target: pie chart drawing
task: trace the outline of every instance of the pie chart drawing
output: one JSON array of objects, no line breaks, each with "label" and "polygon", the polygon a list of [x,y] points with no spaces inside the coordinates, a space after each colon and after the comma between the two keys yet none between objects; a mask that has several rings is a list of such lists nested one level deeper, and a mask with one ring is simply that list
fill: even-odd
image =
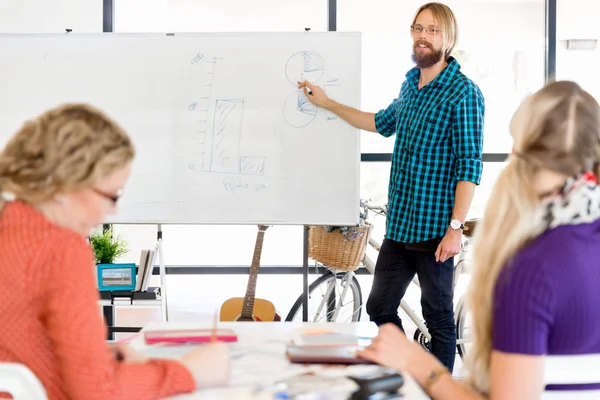
[{"label": "pie chart drawing", "polygon": [[298,81],[307,80],[312,83],[317,82],[322,76],[324,72],[324,61],[322,57],[319,53],[310,51],[303,51],[293,54],[286,64],[286,75],[291,84],[296,86]]},{"label": "pie chart drawing", "polygon": [[291,126],[295,128],[301,128],[306,126],[312,122],[317,113],[317,107],[313,104],[310,101],[306,96],[302,90],[289,95],[284,104],[283,111],[283,116],[286,122]]}]

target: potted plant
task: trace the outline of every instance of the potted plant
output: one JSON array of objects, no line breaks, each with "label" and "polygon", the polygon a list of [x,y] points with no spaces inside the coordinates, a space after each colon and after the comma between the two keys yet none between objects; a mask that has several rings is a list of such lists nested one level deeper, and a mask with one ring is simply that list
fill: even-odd
[{"label": "potted plant", "polygon": [[354,270],[358,268],[364,256],[368,235],[371,227],[367,220],[366,204],[360,202],[359,221],[358,226],[311,226],[309,229],[309,256],[316,261],[321,263],[326,266],[337,269],[344,270]]},{"label": "potted plant", "polygon": [[107,229],[93,233],[90,237],[90,243],[94,252],[98,275],[98,283],[100,291],[135,290],[136,280],[136,267],[135,263],[115,263],[116,260],[128,252],[129,243],[119,235],[115,233],[112,226]]},{"label": "potted plant", "polygon": [[115,234],[112,225],[109,229],[104,229],[100,232],[95,232],[90,236],[90,240],[94,253],[95,259],[97,264],[113,264],[115,260],[128,252],[129,243],[119,235]]}]

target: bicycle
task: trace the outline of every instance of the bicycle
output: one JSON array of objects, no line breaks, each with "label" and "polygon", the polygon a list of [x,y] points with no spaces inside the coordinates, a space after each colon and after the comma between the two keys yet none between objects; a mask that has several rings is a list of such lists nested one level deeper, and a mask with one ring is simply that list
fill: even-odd
[{"label": "bicycle", "polygon": [[[362,295],[362,291],[354,269],[346,270],[342,270],[330,267],[317,261],[315,264],[315,271],[318,275],[322,271],[322,275],[309,285],[308,291],[309,303],[309,316],[311,315],[310,302],[313,298],[317,297],[316,311],[310,321],[317,322],[355,322],[360,320],[363,304]],[[302,318],[302,310],[303,304],[302,295],[300,295],[291,308],[286,318],[286,321],[291,321],[297,318]],[[368,217],[369,211],[367,202],[360,201],[361,214],[369,228],[366,234],[368,239],[370,235],[372,224]],[[350,304],[349,315],[344,319],[340,320],[344,307]],[[349,290],[352,298],[349,303],[344,303]],[[364,265],[360,261],[356,269]],[[365,239],[365,247],[369,241]],[[320,290],[321,296],[316,295]]]},{"label": "bicycle", "polygon": [[[354,271],[340,271],[316,262],[315,267],[317,274],[321,269],[326,271],[309,286],[309,317],[310,315],[310,300],[315,296],[318,303],[316,312],[310,320],[314,322],[321,322],[322,317],[328,322],[355,322],[360,320],[363,304],[361,288]],[[455,317],[457,341],[457,349],[460,357],[464,358],[470,338],[466,333],[468,320],[468,310],[465,303],[464,296],[460,296],[455,308]],[[469,220],[464,224],[467,228],[463,233],[463,241],[461,251],[455,264],[454,277],[454,287],[461,273],[469,272],[469,265],[470,261],[467,256],[472,244],[472,237],[478,220]],[[414,335],[413,339],[427,350],[431,350],[430,344],[431,336],[424,322],[403,298],[400,307],[417,328]],[[302,318],[302,295],[300,295],[293,305],[285,321],[291,321],[297,318]],[[387,212],[387,206],[379,207],[370,205],[366,202],[361,202],[361,206],[367,215],[369,211],[377,215],[385,216]],[[365,251],[365,256],[360,266],[366,268],[373,275],[376,264]],[[369,235],[366,245],[378,253],[381,248],[381,244]],[[338,321],[341,311],[347,304],[351,304],[349,320]],[[344,301],[350,289],[351,295],[351,301],[344,305]],[[417,275],[411,282],[420,288]],[[321,296],[315,295],[320,288]],[[371,220],[367,218],[372,226]]]}]

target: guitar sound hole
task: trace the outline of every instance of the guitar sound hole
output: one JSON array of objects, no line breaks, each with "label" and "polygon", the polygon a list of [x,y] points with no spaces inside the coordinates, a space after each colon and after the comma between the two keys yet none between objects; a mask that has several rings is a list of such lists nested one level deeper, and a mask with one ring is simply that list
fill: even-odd
[{"label": "guitar sound hole", "polygon": [[253,318],[249,317],[245,317],[241,316],[238,320],[240,322],[253,322],[254,320]]}]

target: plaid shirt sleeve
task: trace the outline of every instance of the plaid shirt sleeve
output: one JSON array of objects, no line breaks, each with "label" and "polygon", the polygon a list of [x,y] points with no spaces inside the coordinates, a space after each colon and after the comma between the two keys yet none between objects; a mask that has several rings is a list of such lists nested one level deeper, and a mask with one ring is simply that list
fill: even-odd
[{"label": "plaid shirt sleeve", "polygon": [[381,110],[375,114],[375,126],[377,130],[382,136],[386,137],[390,137],[396,133],[397,120],[398,112],[398,104],[399,100],[395,99],[387,108]]},{"label": "plaid shirt sleeve", "polygon": [[452,126],[452,136],[453,150],[457,158],[456,181],[469,181],[479,185],[481,178],[483,166],[482,160],[483,144],[483,131],[485,108],[483,94],[475,87],[470,87],[465,97],[456,107],[454,114]]}]

